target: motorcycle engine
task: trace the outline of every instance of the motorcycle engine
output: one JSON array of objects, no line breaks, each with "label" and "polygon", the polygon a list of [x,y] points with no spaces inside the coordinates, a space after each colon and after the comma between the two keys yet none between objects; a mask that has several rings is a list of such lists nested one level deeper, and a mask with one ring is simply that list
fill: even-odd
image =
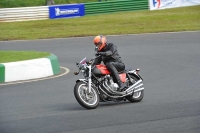
[{"label": "motorcycle engine", "polygon": [[108,77],[108,81],[107,79],[109,87],[114,91],[118,91],[117,90],[119,87],[117,83],[114,83],[112,77]]}]

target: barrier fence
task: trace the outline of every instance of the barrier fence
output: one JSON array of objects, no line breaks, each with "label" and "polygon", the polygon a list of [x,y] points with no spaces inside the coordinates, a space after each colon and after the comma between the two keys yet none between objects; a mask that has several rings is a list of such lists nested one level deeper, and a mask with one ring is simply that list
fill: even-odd
[{"label": "barrier fence", "polygon": [[[35,20],[46,19],[51,19],[58,18],[58,17],[50,17],[52,16],[56,16],[55,12],[56,13],[59,14],[59,19],[60,18],[68,16],[70,17],[77,16],[78,12],[79,14],[81,12],[76,8],[59,8],[59,6],[62,7],[65,5],[56,5],[54,6],[44,6],[34,7],[14,8],[4,8],[0,9],[0,22],[4,22],[23,21]],[[125,11],[144,10],[148,10],[148,0],[118,0],[114,1],[105,1],[99,2],[85,3],[84,6],[84,12],[83,14],[79,16],[88,15],[104,13],[118,12]],[[69,6],[71,4],[69,4],[65,6]],[[57,7],[55,9],[51,9],[55,7]],[[53,12],[55,13],[53,14],[49,14]]]},{"label": "barrier fence", "polygon": [[148,0],[119,0],[117,1],[118,0],[114,1],[98,2],[89,3],[85,3],[85,14],[88,15],[96,14],[107,13],[118,12],[122,11],[126,11],[143,10],[148,10]]},{"label": "barrier fence", "polygon": [[32,7],[16,8],[3,8],[1,9],[0,7],[0,22],[8,22],[19,21],[23,21],[36,20],[49,19],[49,11],[48,6],[40,6],[36,7]]}]

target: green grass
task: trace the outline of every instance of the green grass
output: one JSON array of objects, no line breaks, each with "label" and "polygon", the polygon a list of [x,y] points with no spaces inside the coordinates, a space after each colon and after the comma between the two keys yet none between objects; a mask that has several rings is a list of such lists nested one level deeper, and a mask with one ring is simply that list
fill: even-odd
[{"label": "green grass", "polygon": [[151,11],[143,11],[125,12],[106,14],[87,16],[76,18],[61,19],[51,20],[29,21],[25,22],[1,22],[0,25],[1,32],[0,33],[0,40],[24,40],[35,39],[58,38],[76,37],[83,36],[92,36],[100,34],[108,35],[119,34],[130,34],[147,33],[166,32],[189,31],[194,31],[200,30],[200,6],[194,6],[190,7],[178,8],[171,9]]},{"label": "green grass", "polygon": [[28,51],[0,51],[0,63],[4,63],[11,62],[20,61],[33,59],[46,57],[51,55],[50,53],[44,52]]},{"label": "green grass", "polygon": [[[0,8],[8,8],[19,7],[23,7],[38,6],[45,6],[46,4],[46,0],[0,0]],[[55,4],[55,5],[64,4],[80,3],[95,2],[99,1],[97,0],[54,0]]]}]

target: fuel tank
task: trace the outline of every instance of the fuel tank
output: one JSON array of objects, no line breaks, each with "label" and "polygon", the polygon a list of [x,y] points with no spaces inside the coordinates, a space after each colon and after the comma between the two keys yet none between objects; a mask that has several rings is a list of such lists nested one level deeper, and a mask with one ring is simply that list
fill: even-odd
[{"label": "fuel tank", "polygon": [[96,66],[92,69],[92,73],[97,76],[99,76],[103,75],[110,74],[110,71],[105,67],[107,66],[101,64],[99,65],[94,65]]}]

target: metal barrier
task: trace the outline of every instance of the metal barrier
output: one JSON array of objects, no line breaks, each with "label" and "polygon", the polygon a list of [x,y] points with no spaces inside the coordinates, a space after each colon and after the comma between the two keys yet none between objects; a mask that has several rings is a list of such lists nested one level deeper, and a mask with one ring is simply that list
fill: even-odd
[{"label": "metal barrier", "polygon": [[[148,10],[149,8],[148,4],[148,0],[117,0],[113,1],[95,2],[90,3],[86,3],[84,4],[85,8],[85,15],[99,14],[106,13],[118,12],[125,11],[144,10]],[[0,22],[8,22],[21,21],[38,20],[45,19],[49,19],[49,6],[40,6],[36,7],[32,7],[14,8],[4,8],[0,9]]]},{"label": "metal barrier", "polygon": [[0,9],[0,22],[6,22],[21,21],[38,20],[45,19],[49,19],[49,11],[48,6],[39,6],[37,7],[32,7],[16,8],[4,8]]},{"label": "metal barrier", "polygon": [[85,3],[85,15],[99,14],[106,13],[118,12],[125,11],[143,10],[148,10],[149,8],[148,4],[148,0],[118,0],[114,1],[111,1],[99,2]]}]

